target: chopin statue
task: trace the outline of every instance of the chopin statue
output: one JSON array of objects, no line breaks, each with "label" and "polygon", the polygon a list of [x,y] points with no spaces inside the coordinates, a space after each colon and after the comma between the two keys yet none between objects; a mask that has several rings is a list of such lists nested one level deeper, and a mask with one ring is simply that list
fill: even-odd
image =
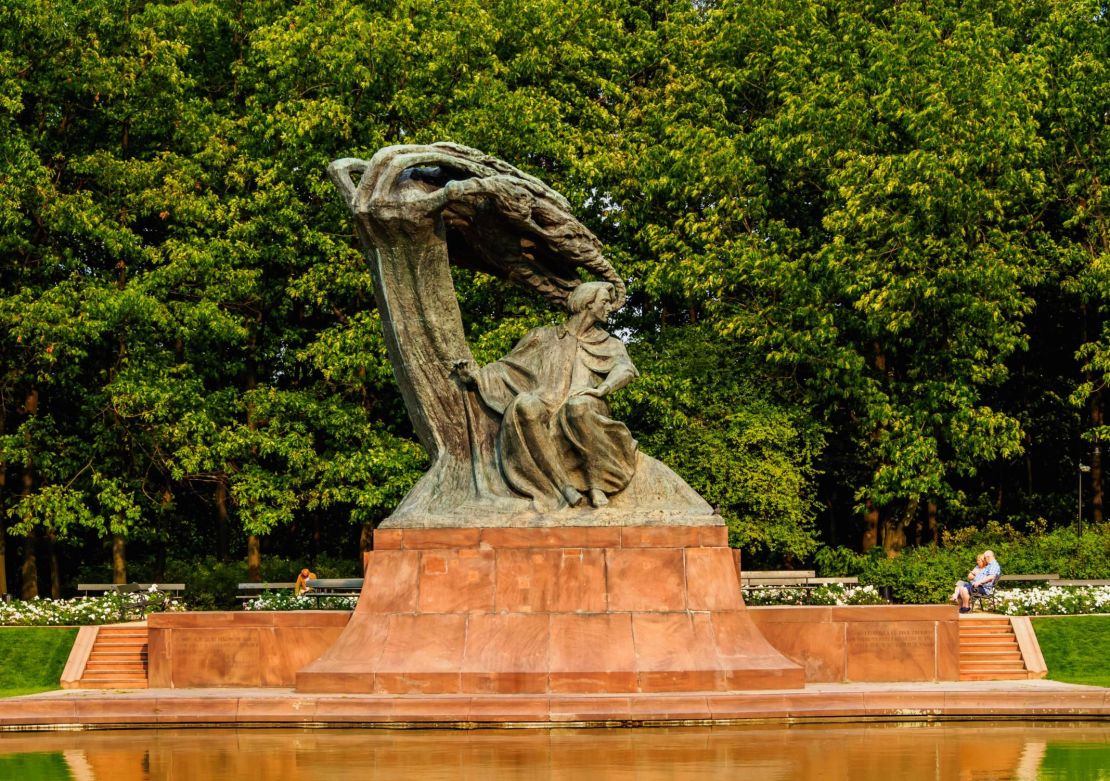
[{"label": "chopin statue", "polygon": [[[608,397],[638,376],[621,340],[603,330],[608,316],[625,302],[625,284],[604,256],[599,240],[572,215],[566,199],[539,180],[476,150],[451,143],[385,147],[368,160],[336,160],[328,170],[354,217],[356,228],[374,272],[376,298],[394,371],[416,432],[431,458],[431,466],[384,524],[388,527],[522,526],[659,524],[692,525],[719,523],[708,504],[666,466],[640,452],[626,424],[611,418]],[[450,271],[452,264],[499,276],[570,312],[560,324],[533,329],[503,359],[479,368],[467,344]],[[598,281],[582,281],[583,272]]]}]

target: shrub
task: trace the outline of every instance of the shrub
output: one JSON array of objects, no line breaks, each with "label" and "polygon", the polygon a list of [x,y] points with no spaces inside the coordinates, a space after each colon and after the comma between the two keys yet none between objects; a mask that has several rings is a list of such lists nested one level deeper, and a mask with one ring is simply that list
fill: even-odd
[{"label": "shrub", "polygon": [[[222,561],[212,556],[191,561],[174,559],[167,561],[161,575],[155,573],[153,565],[147,562],[139,562],[129,567],[129,579],[138,582],[178,582],[186,584],[185,598],[191,610],[222,610],[239,608],[238,584],[248,580],[247,566],[244,560]],[[261,569],[263,582],[293,582],[302,567],[308,566],[321,578],[360,577],[359,564],[353,560],[322,557],[310,562],[269,556],[263,557]],[[81,582],[109,582],[111,576],[101,567],[84,569],[78,574]]]},{"label": "shrub", "polygon": [[357,596],[347,597],[323,597],[318,600],[308,596],[295,596],[290,592],[285,591],[277,592],[267,591],[256,598],[244,604],[242,609],[253,611],[280,611],[303,610],[353,610],[358,600]]},{"label": "shrub", "polygon": [[[66,600],[34,599],[27,601],[16,600],[6,603],[0,603],[0,625],[15,626],[66,626],[107,624],[119,622],[133,596],[112,593],[97,597],[84,597]],[[180,611],[185,609],[184,605],[164,592],[153,590],[146,594],[148,601],[146,612],[165,611]]]},{"label": "shrub", "polygon": [[811,588],[794,587],[746,588],[741,591],[747,606],[794,605],[857,605],[884,604],[885,601],[873,586],[847,586],[839,584],[829,584]]},{"label": "shrub", "polygon": [[1102,613],[1110,613],[1110,587],[1056,586],[1027,589],[1000,589],[997,593],[996,603],[998,611],[1007,615],[1068,615]]},{"label": "shrub", "polygon": [[881,548],[875,548],[865,554],[858,554],[846,548],[821,548],[814,557],[818,573],[823,576],[858,576],[861,584],[890,588],[894,601],[901,603],[939,603],[948,598],[956,581],[964,578],[974,564],[976,554],[986,549],[994,550],[1005,574],[1055,573],[1065,578],[1086,579],[1110,579],[1110,524],[1089,528],[1080,540],[1070,528],[1024,535],[1008,526],[992,522],[979,529],[964,529],[957,534],[945,535],[946,548],[927,546],[906,549],[898,556],[889,559]]}]

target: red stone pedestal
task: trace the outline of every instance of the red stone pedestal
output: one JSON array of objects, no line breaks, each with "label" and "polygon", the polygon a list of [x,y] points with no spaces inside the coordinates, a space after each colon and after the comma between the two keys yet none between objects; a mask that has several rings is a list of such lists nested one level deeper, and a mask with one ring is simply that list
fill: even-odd
[{"label": "red stone pedestal", "polygon": [[640,527],[405,529],[378,530],[358,607],[342,635],[323,656],[296,674],[298,692],[355,692],[392,694],[641,693],[711,691],[803,687],[805,671],[773,648],[754,625],[741,600],[736,566],[722,526]]}]

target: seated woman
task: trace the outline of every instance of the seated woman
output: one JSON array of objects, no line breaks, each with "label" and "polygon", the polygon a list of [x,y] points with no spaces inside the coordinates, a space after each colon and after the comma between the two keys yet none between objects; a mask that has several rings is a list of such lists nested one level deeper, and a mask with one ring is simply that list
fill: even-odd
[{"label": "seated woman", "polygon": [[967,582],[961,582],[957,587],[957,593],[960,613],[971,613],[971,601],[972,595],[989,596],[993,591],[1001,572],[1000,566],[996,560],[993,551],[988,550],[983,553],[986,564],[982,571],[973,579]]},{"label": "seated woman", "polygon": [[976,555],[976,566],[967,573],[966,580],[957,581],[955,585],[953,593],[949,601],[959,603],[959,591],[961,586],[965,586],[976,579],[986,567],[986,561],[983,554]]},{"label": "seated woman", "polygon": [[316,574],[312,572],[307,568],[303,568],[298,575],[294,587],[294,596],[300,596],[301,594],[313,590],[307,585],[307,581],[316,579]]}]

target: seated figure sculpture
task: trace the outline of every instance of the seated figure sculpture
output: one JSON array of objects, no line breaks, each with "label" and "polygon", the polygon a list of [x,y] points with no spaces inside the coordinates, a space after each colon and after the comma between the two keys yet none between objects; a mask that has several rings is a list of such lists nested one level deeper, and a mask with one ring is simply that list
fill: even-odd
[{"label": "seated figure sculpture", "polygon": [[531,499],[535,510],[546,513],[565,504],[576,508],[586,497],[594,508],[608,505],[608,496],[624,489],[635,474],[637,443],[625,425],[609,417],[608,395],[630,383],[638,374],[621,341],[600,328],[610,314],[614,299],[614,286],[607,282],[588,282],[577,286],[566,301],[571,314],[562,324],[534,329],[504,358],[479,369],[471,359],[457,362],[456,371],[462,383],[476,388],[483,403],[503,417],[498,437],[499,466],[510,487]]}]

